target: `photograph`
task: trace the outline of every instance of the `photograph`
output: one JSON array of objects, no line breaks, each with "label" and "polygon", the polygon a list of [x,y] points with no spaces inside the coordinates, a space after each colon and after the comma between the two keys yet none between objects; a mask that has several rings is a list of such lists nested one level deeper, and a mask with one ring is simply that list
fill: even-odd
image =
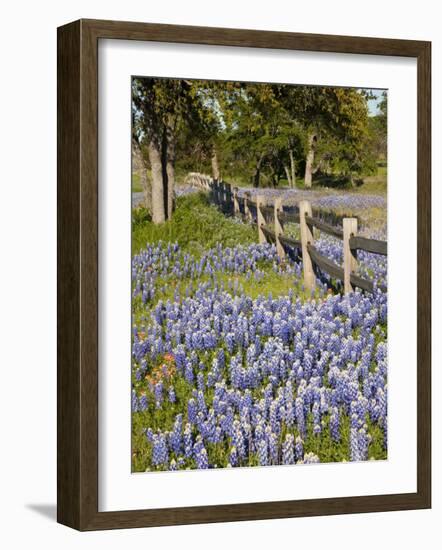
[{"label": "photograph", "polygon": [[211,81],[133,76],[131,81],[132,225],[132,344],[131,349],[132,473],[236,467],[296,465],[388,459],[387,200],[387,118],[388,90],[246,82]]}]

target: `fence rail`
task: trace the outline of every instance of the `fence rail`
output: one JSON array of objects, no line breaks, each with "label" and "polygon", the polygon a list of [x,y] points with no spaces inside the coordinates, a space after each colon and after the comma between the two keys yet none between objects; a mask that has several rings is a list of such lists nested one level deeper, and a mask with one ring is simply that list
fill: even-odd
[{"label": "fence rail", "polygon": [[281,235],[278,237],[282,244],[292,248],[301,248],[301,241],[287,236]]},{"label": "fence rail", "polygon": [[[356,251],[361,250],[381,255],[387,256],[387,242],[364,237],[357,234],[358,218],[342,218],[342,228],[334,226],[312,215],[312,207],[308,201],[299,201],[299,213],[285,210],[280,198],[275,200],[273,206],[268,205],[262,196],[251,197],[247,192],[243,198],[238,195],[238,188],[232,188],[230,184],[213,180],[210,184],[213,200],[223,212],[242,217],[258,230],[259,242],[270,242],[275,243],[279,257],[283,260],[288,249],[300,252],[303,259],[304,284],[307,289],[314,290],[316,283],[316,277],[315,268],[344,283],[344,293],[351,292],[357,287],[369,292],[375,292],[375,283],[356,274],[358,264]],[[314,243],[314,228],[343,241],[343,266],[339,265],[319,252]],[[300,225],[301,240],[298,240],[284,234],[284,223],[295,223]],[[386,291],[385,287],[377,286],[381,290]]]},{"label": "fence rail", "polygon": [[317,218],[313,217],[306,216],[306,222],[311,225],[317,228],[317,229],[337,238],[343,239],[343,230],[333,226]]},{"label": "fence rail", "polygon": [[387,255],[387,242],[371,239],[365,237],[359,236],[352,236],[350,239],[350,248],[356,250],[363,250],[368,252],[375,253],[381,255]]},{"label": "fence rail", "polygon": [[300,218],[299,214],[284,212],[284,211],[279,213],[279,217],[282,223],[294,223],[299,224],[300,222]]}]

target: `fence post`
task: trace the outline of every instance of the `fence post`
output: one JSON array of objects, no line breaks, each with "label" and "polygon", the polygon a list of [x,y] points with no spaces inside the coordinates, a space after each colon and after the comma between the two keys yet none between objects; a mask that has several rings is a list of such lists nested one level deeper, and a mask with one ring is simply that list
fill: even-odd
[{"label": "fence post", "polygon": [[244,214],[247,221],[252,221],[252,215],[249,208],[250,193],[248,192],[246,192],[244,196]]},{"label": "fence post", "polygon": [[212,181],[212,188],[213,198],[216,206],[218,203],[218,181],[214,178]]},{"label": "fence post", "polygon": [[229,215],[232,211],[232,195],[231,184],[229,183],[225,183],[225,194],[226,206],[225,210]]},{"label": "fence post", "polygon": [[265,235],[262,229],[262,226],[266,225],[265,224],[265,219],[261,211],[261,210],[260,206],[263,205],[263,197],[258,195],[256,198],[257,218],[258,231],[259,243],[262,244],[267,242]]},{"label": "fence post", "polygon": [[313,228],[307,224],[306,216],[312,217],[312,209],[309,201],[304,200],[299,202],[300,222],[301,243],[302,249],[303,270],[304,274],[304,284],[307,290],[314,290],[316,286],[316,280],[312,261],[308,249],[308,244],[312,245],[314,244],[313,233]]},{"label": "fence post", "polygon": [[216,201],[218,206],[220,205],[221,197],[221,192],[220,185],[221,185],[219,180],[216,180]]},{"label": "fence post", "polygon": [[343,248],[344,270],[344,293],[346,294],[353,291],[354,289],[350,281],[351,273],[355,272],[357,268],[357,263],[356,250],[351,250],[349,242],[350,241],[350,237],[357,234],[357,218],[343,218]]},{"label": "fence post", "polygon": [[284,247],[281,242],[279,238],[283,233],[283,227],[279,219],[279,215],[282,211],[282,198],[277,198],[274,202],[274,229],[276,241],[276,245],[277,253],[280,259],[284,259],[286,254]]},{"label": "fence post", "polygon": [[220,199],[222,210],[224,211],[226,199],[226,191],[225,184],[221,179],[220,184]]},{"label": "fence post", "polygon": [[238,199],[238,187],[234,187],[233,190],[233,203],[234,217],[239,216],[240,212],[240,209]]}]

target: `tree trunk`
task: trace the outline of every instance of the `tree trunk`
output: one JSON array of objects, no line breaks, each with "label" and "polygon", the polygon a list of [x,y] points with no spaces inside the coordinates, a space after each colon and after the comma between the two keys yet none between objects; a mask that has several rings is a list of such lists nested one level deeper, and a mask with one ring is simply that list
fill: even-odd
[{"label": "tree trunk", "polygon": [[296,188],[296,170],[294,157],[293,152],[290,148],[289,153],[290,160],[291,174],[291,187]]},{"label": "tree trunk", "polygon": [[275,171],[273,167],[274,166],[270,166],[270,179],[271,185],[274,189],[275,188],[277,184],[277,180]]},{"label": "tree trunk", "polygon": [[215,145],[213,145],[212,148],[211,165],[212,163],[212,176],[214,180],[219,181],[220,179],[220,172],[218,159],[217,152]]},{"label": "tree trunk", "polygon": [[253,177],[253,184],[255,188],[258,188],[260,184],[261,167],[262,161],[263,160],[262,157],[258,159],[255,167],[255,171]]},{"label": "tree trunk", "polygon": [[258,188],[260,183],[260,168],[256,166],[255,171],[253,178],[253,184],[255,188]]},{"label": "tree trunk", "polygon": [[165,217],[166,221],[168,218],[168,199],[169,191],[167,167],[167,156],[168,156],[167,152],[168,148],[167,139],[167,130],[165,129],[163,133],[161,147],[162,176],[163,182],[163,197]]},{"label": "tree trunk", "polygon": [[149,211],[153,210],[152,209],[152,202],[151,187],[148,176],[147,167],[143,165],[143,169],[141,170],[140,177],[141,184],[143,191],[143,200],[145,208]]},{"label": "tree trunk", "polygon": [[154,224],[164,223],[166,217],[165,213],[164,194],[163,169],[161,151],[159,145],[155,140],[151,140],[148,149],[152,173],[152,220]]},{"label": "tree trunk", "polygon": [[287,165],[284,165],[284,168],[288,182],[289,187],[293,187],[291,174],[289,169]]},{"label": "tree trunk", "polygon": [[143,204],[148,211],[151,211],[151,187],[148,175],[148,164],[146,160],[143,155],[142,151],[141,146],[138,140],[133,140],[132,145],[132,168],[133,172],[138,173],[140,177],[140,183],[142,188],[143,196]]},{"label": "tree trunk", "polygon": [[168,133],[167,141],[166,160],[167,189],[167,218],[170,219],[172,215],[174,207],[175,177],[175,173],[174,169],[175,163],[175,139],[173,134],[169,130]]},{"label": "tree trunk", "polygon": [[310,188],[312,185],[312,177],[314,158],[315,151],[314,150],[314,145],[316,138],[315,134],[310,134],[308,142],[308,147],[309,145],[307,156],[306,158],[305,175],[304,181],[305,187]]}]

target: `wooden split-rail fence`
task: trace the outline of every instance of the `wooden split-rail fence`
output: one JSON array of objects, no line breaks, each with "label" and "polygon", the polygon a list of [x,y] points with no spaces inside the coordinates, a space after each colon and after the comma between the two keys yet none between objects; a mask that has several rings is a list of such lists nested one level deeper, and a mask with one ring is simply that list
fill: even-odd
[{"label": "wooden split-rail fence", "polygon": [[[342,227],[337,227],[313,215],[310,201],[300,200],[298,210],[283,205],[281,198],[274,199],[273,205],[269,205],[264,197],[259,195],[253,197],[248,193],[241,197],[238,193],[238,188],[221,181],[212,180],[210,184],[213,202],[225,213],[243,218],[257,228],[260,243],[273,242],[276,246],[278,256],[283,260],[289,250],[295,251],[302,256],[303,266],[304,286],[309,290],[314,290],[316,283],[316,268],[343,282],[344,293],[352,292],[357,287],[369,292],[374,292],[375,286],[374,282],[357,275],[358,264],[357,251],[361,250],[387,256],[387,242],[368,238],[358,234],[358,218],[342,218]],[[319,252],[315,245],[313,228],[339,239],[343,241],[343,266],[340,266]],[[300,241],[284,234],[285,223],[294,223],[300,225]],[[378,286],[381,290],[386,291],[384,287]]]},{"label": "wooden split-rail fence", "polygon": [[197,187],[206,190],[211,190],[213,183],[213,179],[208,175],[197,172],[191,172],[187,174],[187,175],[184,181],[185,184],[193,187]]}]

